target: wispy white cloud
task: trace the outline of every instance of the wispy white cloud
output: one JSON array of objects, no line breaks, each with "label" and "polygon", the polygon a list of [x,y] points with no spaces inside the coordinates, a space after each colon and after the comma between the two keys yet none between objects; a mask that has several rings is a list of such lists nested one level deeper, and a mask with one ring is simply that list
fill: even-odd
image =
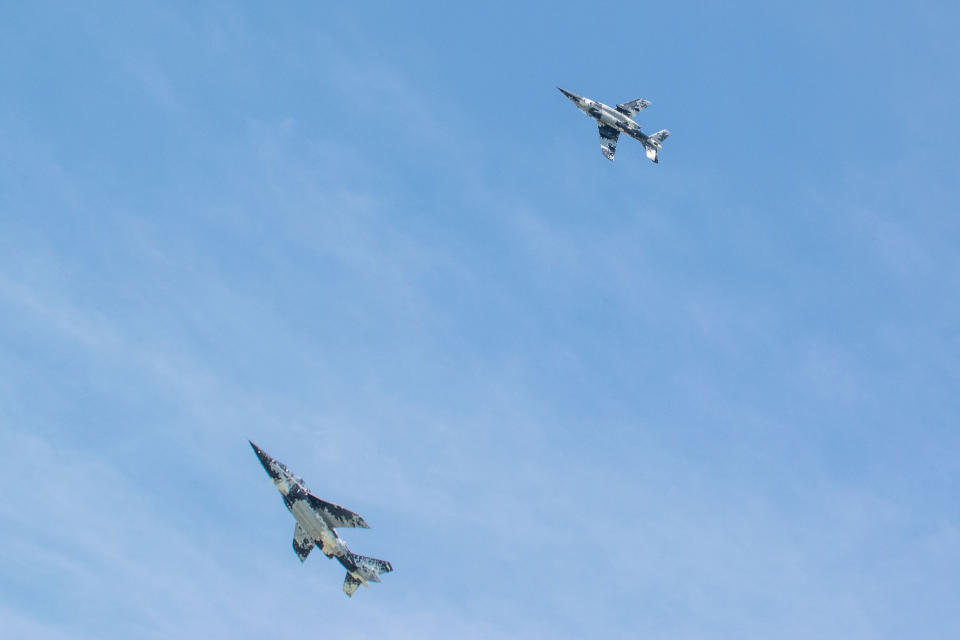
[{"label": "wispy white cloud", "polygon": [[[3,167],[29,167],[29,178],[6,192],[21,205],[0,259],[0,346],[4,350],[0,444],[12,459],[0,471],[4,486],[25,487],[2,503],[4,626],[38,637],[214,635],[291,635],[309,630],[363,637],[556,637],[666,635],[673,637],[874,637],[939,607],[957,560],[957,523],[934,506],[907,508],[919,493],[878,470],[890,452],[829,417],[865,411],[895,376],[878,376],[867,353],[878,346],[916,368],[929,364],[937,340],[924,339],[923,358],[912,353],[915,325],[894,322],[854,345],[797,313],[817,293],[819,268],[788,254],[773,224],[753,228],[741,210],[733,240],[640,198],[601,212],[595,174],[569,178],[579,199],[566,209],[556,184],[503,160],[502,173],[517,171],[516,183],[488,172],[466,152],[477,139],[409,70],[346,48],[317,63],[332,106],[322,115],[358,114],[378,135],[395,128],[411,163],[427,161],[432,188],[423,196],[418,171],[402,172],[397,153],[366,155],[374,143],[352,144],[353,128],[318,127],[311,111],[285,106],[220,105],[227,132],[201,127],[211,139],[173,154],[152,198],[88,183],[98,166],[81,171],[39,135],[21,135]],[[293,467],[318,493],[364,513],[375,529],[343,534],[357,551],[390,558],[398,571],[349,601],[339,592],[340,570],[320,557],[299,566],[288,546],[292,523],[246,446],[248,436]],[[943,245],[909,233],[909,224],[868,219],[853,237],[876,241],[875,259],[903,285],[954,266]],[[184,72],[146,54],[135,60],[139,88],[182,117]],[[221,15],[211,49],[243,58],[238,42],[253,46],[246,22]],[[731,276],[710,260],[721,256],[745,272],[759,263],[775,274],[763,282]],[[256,72],[240,70],[228,85],[249,98]],[[921,603],[902,585],[928,586]],[[835,456],[841,447],[867,449],[862,456]]]}]

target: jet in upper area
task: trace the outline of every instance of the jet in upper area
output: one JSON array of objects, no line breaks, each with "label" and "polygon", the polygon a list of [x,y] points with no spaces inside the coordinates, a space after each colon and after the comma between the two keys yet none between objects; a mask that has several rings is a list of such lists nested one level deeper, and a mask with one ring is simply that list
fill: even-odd
[{"label": "jet in upper area", "polygon": [[293,548],[300,561],[304,561],[315,545],[329,558],[336,558],[347,571],[342,590],[351,597],[360,585],[368,586],[369,581],[380,582],[379,574],[393,571],[389,562],[352,553],[336,532],[334,528],[371,528],[361,516],[338,505],[319,499],[307,490],[302,479],[293,475],[284,464],[271,457],[256,445],[250,442],[262,465],[283,497],[284,503],[296,520],[293,543]]},{"label": "jet in upper area", "polygon": [[613,162],[619,135],[624,133],[644,144],[647,158],[658,164],[658,152],[662,148],[661,143],[671,134],[665,129],[648,136],[642,132],[640,126],[632,119],[640,112],[651,104],[648,100],[638,99],[612,107],[578,95],[558,87],[559,90],[582,110],[597,121],[601,142],[601,151],[606,158]]}]

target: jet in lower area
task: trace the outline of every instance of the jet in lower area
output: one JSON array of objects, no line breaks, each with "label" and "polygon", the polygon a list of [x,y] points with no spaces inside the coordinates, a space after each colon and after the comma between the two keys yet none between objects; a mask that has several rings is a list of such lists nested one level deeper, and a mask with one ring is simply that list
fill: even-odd
[{"label": "jet in lower area", "polygon": [[296,520],[293,543],[293,548],[300,561],[304,561],[315,546],[329,559],[335,557],[347,571],[342,590],[351,597],[360,585],[369,586],[368,582],[381,582],[379,574],[391,572],[393,568],[389,562],[352,553],[336,532],[335,528],[371,528],[361,516],[338,505],[319,499],[307,490],[302,479],[293,475],[284,464],[271,457],[251,441],[251,445],[264,468],[283,497],[284,503]]},{"label": "jet in lower area", "polygon": [[658,164],[658,153],[662,148],[661,143],[671,134],[666,128],[648,136],[642,132],[640,126],[632,119],[640,112],[651,104],[648,100],[638,99],[612,107],[557,87],[559,90],[582,110],[597,121],[601,142],[601,151],[606,158],[613,162],[620,133],[624,133],[644,144],[647,158]]}]

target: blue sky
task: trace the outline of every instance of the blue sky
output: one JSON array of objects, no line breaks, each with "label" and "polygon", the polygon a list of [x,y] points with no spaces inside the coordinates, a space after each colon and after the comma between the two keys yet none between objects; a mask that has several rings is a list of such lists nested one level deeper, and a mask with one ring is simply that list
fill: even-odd
[{"label": "blue sky", "polygon": [[[610,14],[601,5],[520,3],[376,3],[320,7],[315,3],[36,3],[6,7],[0,28],[0,445],[5,452],[0,507],[0,626],[10,638],[255,637],[308,633],[365,638],[944,638],[960,634],[959,394],[960,375],[958,87],[960,13],[952,3],[683,3],[625,6]],[[391,560],[397,571],[347,600],[340,567],[319,556],[300,566],[290,546],[294,524],[248,446],[249,438],[286,463],[319,495],[362,513],[374,529],[342,532],[354,551]],[[596,127],[555,90],[556,85],[612,104],[644,96],[654,104],[638,118],[646,130],[671,129],[658,166],[625,139],[612,165],[601,156]]]}]

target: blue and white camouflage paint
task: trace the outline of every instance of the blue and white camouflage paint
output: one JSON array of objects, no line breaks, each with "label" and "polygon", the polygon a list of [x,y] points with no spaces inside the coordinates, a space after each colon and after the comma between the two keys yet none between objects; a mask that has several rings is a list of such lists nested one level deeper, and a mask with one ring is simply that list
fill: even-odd
[{"label": "blue and white camouflage paint", "polygon": [[638,99],[612,107],[557,87],[561,92],[598,123],[601,142],[601,151],[606,158],[613,162],[620,133],[624,133],[644,144],[647,158],[658,164],[658,154],[662,147],[662,143],[671,133],[664,129],[648,136],[641,131],[641,127],[632,119],[641,111],[652,104],[646,99]]},{"label": "blue and white camouflage paint", "polygon": [[267,454],[251,441],[250,444],[276,487],[283,497],[284,503],[296,520],[292,547],[302,563],[315,546],[329,558],[336,558],[347,571],[342,590],[351,597],[360,585],[369,586],[368,582],[380,582],[380,574],[392,572],[392,565],[387,561],[353,554],[336,532],[335,528],[371,528],[361,516],[341,506],[319,499],[308,491],[302,478],[293,475],[285,465]]}]

